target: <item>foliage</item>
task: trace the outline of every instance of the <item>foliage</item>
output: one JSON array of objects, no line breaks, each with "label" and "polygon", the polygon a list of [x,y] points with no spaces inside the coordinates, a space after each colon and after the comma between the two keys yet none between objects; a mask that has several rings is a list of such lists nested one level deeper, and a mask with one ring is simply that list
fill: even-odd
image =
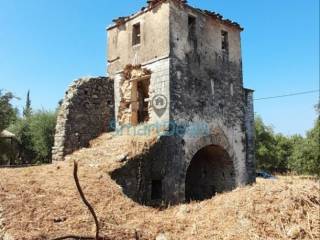
[{"label": "foliage", "polygon": [[14,124],[10,127],[10,131],[16,134],[22,145],[24,150],[24,154],[23,158],[25,163],[40,163],[51,162],[51,150],[53,145],[54,139],[54,135],[56,120],[56,114],[53,112],[41,110],[31,114],[28,118],[25,117],[20,119]]},{"label": "foliage", "polygon": [[276,161],[276,168],[275,170],[280,173],[283,173],[288,171],[288,167],[289,157],[290,157],[292,153],[293,147],[291,140],[291,139],[281,134],[277,134],[274,136],[275,142],[275,146],[274,153]]},{"label": "foliage", "polygon": [[26,117],[30,117],[32,113],[31,103],[30,96],[30,91],[28,91],[27,94],[26,102],[25,106],[23,110],[23,116]]},{"label": "foliage", "polygon": [[36,160],[42,162],[51,162],[51,153],[52,147],[54,143],[54,137],[56,121],[56,115],[54,112],[44,111],[39,111],[31,116],[30,123],[31,138],[34,152],[35,151],[37,155]]},{"label": "foliage", "polygon": [[[10,123],[15,121],[17,117],[17,109],[12,106],[11,101],[15,98],[13,94],[10,92],[3,93],[0,89],[0,132],[1,132],[8,127]],[[12,151],[11,144],[7,139],[0,138],[0,164],[6,164],[10,161],[11,161],[14,155]]]},{"label": "foliage", "polygon": [[315,127],[307,133],[305,138],[299,135],[288,137],[281,134],[275,134],[272,128],[265,125],[260,117],[256,115],[255,123],[256,139],[256,152],[257,168],[273,172],[282,172],[293,171],[299,174],[311,174],[320,176],[319,140],[320,128],[319,118],[316,122]]},{"label": "foliage", "polygon": [[320,176],[320,156],[319,145],[320,123],[319,118],[315,124],[314,128],[309,131],[305,139],[301,138],[295,139],[293,146],[293,151],[290,157],[289,166],[292,170],[300,174],[304,174],[305,173],[310,174],[314,174]]},{"label": "foliage", "polygon": [[2,131],[9,126],[9,124],[15,120],[17,115],[17,109],[12,106],[11,101],[14,97],[15,98],[13,94],[11,92],[7,92],[3,94],[1,90],[0,91],[0,132]]},{"label": "foliage", "polygon": [[27,163],[31,163],[33,158],[35,157],[35,151],[33,150],[33,146],[31,137],[32,137],[29,124],[30,118],[19,118],[16,122],[11,125],[10,126],[8,130],[16,135],[17,139],[18,138],[22,148],[22,153],[21,160],[23,164]]},{"label": "foliage", "polygon": [[255,120],[255,130],[256,136],[255,134],[256,144],[256,150],[257,168],[272,171],[276,170],[277,166],[276,161],[276,155],[275,150],[276,144],[273,131],[272,128],[265,125],[262,120],[261,117],[257,116]]}]

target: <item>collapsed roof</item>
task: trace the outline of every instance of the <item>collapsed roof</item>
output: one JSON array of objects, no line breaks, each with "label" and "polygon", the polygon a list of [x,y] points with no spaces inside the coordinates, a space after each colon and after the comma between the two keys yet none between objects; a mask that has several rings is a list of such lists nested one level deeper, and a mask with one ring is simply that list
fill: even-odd
[{"label": "collapsed roof", "polygon": [[[225,19],[222,15],[213,11],[205,10],[197,8],[195,8],[191,6],[187,3],[187,0],[172,0],[183,6],[195,11],[199,12],[207,16],[215,19],[222,23],[232,27],[238,28],[240,31],[244,30],[240,25],[240,24],[229,19]],[[136,13],[129,16],[123,16],[113,20],[114,24],[107,28],[109,29],[107,30],[117,27],[134,18],[156,7],[165,2],[170,1],[168,0],[147,0],[147,4],[149,4],[145,7],[142,7],[140,11]]]}]

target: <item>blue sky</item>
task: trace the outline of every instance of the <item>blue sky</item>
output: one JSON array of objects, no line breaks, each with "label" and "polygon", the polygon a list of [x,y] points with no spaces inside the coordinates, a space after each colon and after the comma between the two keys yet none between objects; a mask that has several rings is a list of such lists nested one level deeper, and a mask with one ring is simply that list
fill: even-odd
[{"label": "blue sky", "polygon": [[[16,105],[20,107],[24,105],[26,92],[30,89],[32,102],[34,108],[54,109],[72,80],[82,76],[90,76],[105,75],[106,61],[106,27],[116,17],[130,14],[138,10],[145,4],[146,0],[121,0],[117,1],[101,0],[0,0],[0,89],[10,90],[20,97],[21,101],[15,101]],[[241,23],[245,30],[242,34],[242,47],[245,87],[255,89],[255,98],[285,94],[289,93],[319,89],[319,0],[246,0],[242,1],[234,0],[189,0],[190,5],[219,12],[226,17]],[[257,101],[255,103],[255,110],[264,120],[268,124],[273,126],[276,132],[281,132],[285,134],[304,133],[307,129],[312,128],[316,115],[313,107],[320,97],[316,94]]]}]

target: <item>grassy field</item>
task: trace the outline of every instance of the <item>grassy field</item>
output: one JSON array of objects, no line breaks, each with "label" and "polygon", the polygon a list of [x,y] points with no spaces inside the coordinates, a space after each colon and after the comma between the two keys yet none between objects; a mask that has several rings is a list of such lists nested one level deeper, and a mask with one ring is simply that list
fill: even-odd
[{"label": "grassy field", "polygon": [[151,144],[155,139],[133,139],[125,136],[114,138],[108,133],[93,141],[91,148],[80,150],[67,157],[67,161],[44,166],[15,169],[0,169],[0,238],[21,240],[48,239],[68,234],[87,235],[94,236],[94,225],[91,215],[83,204],[76,189],[72,173],[73,169],[73,160],[79,160],[79,174],[80,182],[87,197],[94,207],[98,216],[101,227],[101,235],[120,240],[129,239],[156,239],[160,234],[171,240],[190,240],[233,239],[237,240],[260,239],[319,239],[320,233],[320,190],[319,181],[305,177],[283,176],[275,180],[259,180],[254,185],[236,189],[231,192],[220,194],[206,201],[174,206],[161,210],[139,205],[124,195],[121,188],[111,179],[109,173],[123,164],[114,160],[120,155],[126,154],[130,156],[142,151],[144,144],[136,144],[137,149],[132,149],[132,141]]}]

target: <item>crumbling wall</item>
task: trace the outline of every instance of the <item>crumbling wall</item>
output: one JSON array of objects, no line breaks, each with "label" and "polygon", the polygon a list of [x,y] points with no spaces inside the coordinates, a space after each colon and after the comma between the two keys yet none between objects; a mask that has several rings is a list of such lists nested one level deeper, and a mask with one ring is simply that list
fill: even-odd
[{"label": "crumbling wall", "polygon": [[[127,161],[122,168],[116,170],[110,175],[122,188],[124,193],[135,201],[144,204],[154,206],[161,204],[175,204],[184,201],[184,190],[179,187],[184,184],[184,178],[180,178],[184,171],[184,162],[180,160],[183,155],[181,140],[180,136],[161,136],[147,149],[141,154]],[[153,194],[154,190],[153,182],[155,181],[161,182],[159,188],[161,195],[159,198],[154,198]]]},{"label": "crumbling wall", "polygon": [[114,92],[113,81],[108,78],[104,77],[88,78],[79,79],[72,83],[69,88],[60,107],[57,120],[55,139],[53,150],[53,160],[63,160],[64,156],[82,147],[87,147],[90,140],[101,134],[102,132],[110,130],[113,126],[112,122],[114,119]]},{"label": "crumbling wall", "polygon": [[[135,157],[127,161],[122,168],[115,170],[111,175],[114,180],[122,187],[123,191],[127,196],[140,203],[149,205],[170,204],[176,204],[188,200],[186,191],[190,182],[187,175],[188,170],[193,168],[191,164],[197,162],[197,153],[209,146],[219,146],[227,156],[227,161],[220,161],[223,156],[218,152],[212,151],[207,166],[211,166],[211,170],[207,169],[208,181],[204,183],[204,186],[215,186],[215,192],[207,192],[207,197],[212,193],[211,197],[217,192],[227,191],[232,189],[236,186],[235,169],[236,165],[233,165],[235,154],[231,145],[224,134],[219,128],[206,135],[199,138],[194,138],[193,141],[186,141],[185,137],[174,133],[161,136],[157,140],[151,147],[145,150],[143,154]],[[154,198],[153,194],[155,191],[154,181],[160,184],[159,188],[160,194],[159,198]],[[195,183],[199,183],[202,179],[191,179]],[[219,170],[214,164],[219,163]]]},{"label": "crumbling wall", "polygon": [[[127,64],[132,64],[134,65],[141,64],[158,59],[161,59],[169,56],[169,3],[165,2],[156,6],[153,8],[146,8],[138,13],[128,17],[123,17],[114,21],[121,24],[116,23],[108,28],[108,72],[111,77],[118,72],[123,70]],[[136,24],[140,24],[140,36],[141,42],[138,44],[134,44],[133,37],[133,29]]]},{"label": "crumbling wall", "polygon": [[148,122],[149,118],[150,105],[149,102],[149,87],[150,83],[151,71],[145,68],[142,68],[141,65],[132,65],[130,64],[125,67],[123,74],[123,77],[120,82],[119,85],[120,100],[119,107],[117,114],[117,120],[121,126],[130,124],[135,127],[138,123]]},{"label": "crumbling wall", "polygon": [[[255,178],[253,164],[247,164],[247,149],[246,145],[247,139],[246,131],[245,92],[243,86],[240,37],[241,30],[238,26],[229,25],[196,9],[190,9],[173,2],[170,6],[170,44],[171,48],[170,61],[170,120],[181,123],[185,122],[187,127],[200,122],[206,123],[210,132],[216,128],[220,128],[234,153],[230,155],[235,171],[234,177],[235,181],[235,187],[249,183]],[[193,151],[197,138],[189,138],[186,133],[183,137],[185,144],[184,150],[187,154],[186,160],[188,165],[193,157],[188,154]],[[223,43],[223,34],[228,33],[227,50]],[[249,147],[253,149],[252,143],[248,141]],[[189,28],[187,24],[191,22],[193,27]],[[190,37],[190,33],[195,35]]]},{"label": "crumbling wall", "polygon": [[[150,77],[148,77],[149,86],[149,90],[148,95],[149,95],[148,114],[149,114],[147,123],[156,125],[165,122],[169,125],[169,107],[170,103],[169,84],[170,79],[169,78],[170,74],[169,69],[170,60],[166,58],[140,64],[142,69],[146,69],[144,71],[148,70],[148,74],[143,74],[146,75],[150,74]],[[112,76],[114,80],[115,95],[115,112],[117,129],[121,125],[120,123],[122,115],[121,110],[126,110],[123,107],[125,101],[131,101],[130,98],[131,94],[130,89],[132,89],[132,83],[126,79],[124,70]],[[151,102],[154,97],[159,95],[165,96],[167,103],[166,107],[160,115],[155,112]],[[138,75],[141,70],[140,70],[137,71]],[[127,123],[127,119],[125,122]]]},{"label": "crumbling wall", "polygon": [[[229,190],[253,182],[255,178],[253,134],[253,112],[252,103],[243,86],[240,32],[244,30],[236,23],[223,19],[221,15],[189,7],[181,1],[166,1],[169,5],[169,56],[152,58],[153,51],[149,49],[154,47],[157,52],[163,45],[149,41],[150,32],[144,32],[143,27],[154,27],[155,22],[143,17],[145,13],[141,13],[125,19],[123,23],[109,31],[112,43],[109,47],[114,55],[109,62],[108,72],[115,80],[115,110],[118,111],[121,97],[120,87],[123,77],[122,66],[129,63],[140,64],[152,71],[150,82],[150,100],[159,95],[164,95],[168,102],[164,114],[160,116],[151,110],[149,124],[168,124],[166,136],[161,136],[160,141],[142,156],[127,164],[116,175],[125,192],[131,197],[142,203],[153,204],[157,202],[171,204],[182,202],[186,199],[186,178],[188,169],[197,152],[204,148],[214,145],[222,148],[230,158],[226,165],[220,167],[220,171],[210,172],[215,179],[218,191]],[[140,46],[129,46],[132,26],[142,19],[142,37]],[[161,1],[150,1],[151,6],[156,5]],[[211,160],[218,157],[213,154]],[[129,47],[129,51],[121,50]],[[167,24],[167,19],[161,28]],[[154,195],[162,197],[156,199]],[[122,51],[120,56],[117,51]]]}]

